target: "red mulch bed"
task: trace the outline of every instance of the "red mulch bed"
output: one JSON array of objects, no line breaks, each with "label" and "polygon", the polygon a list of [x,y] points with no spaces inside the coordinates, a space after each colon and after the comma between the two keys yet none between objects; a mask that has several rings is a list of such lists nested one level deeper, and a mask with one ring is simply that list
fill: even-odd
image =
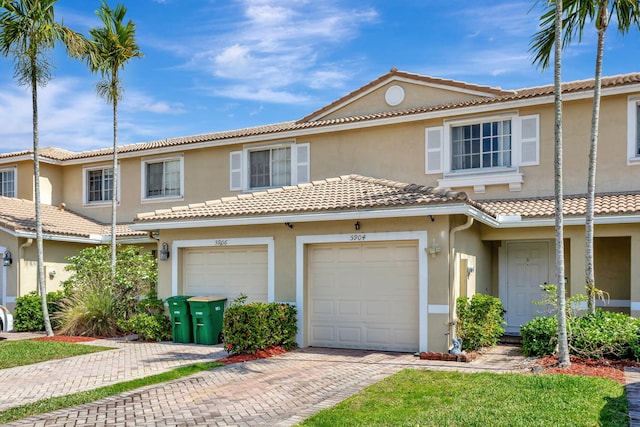
[{"label": "red mulch bed", "polygon": [[594,376],[608,378],[625,385],[624,367],[640,367],[640,363],[628,360],[587,359],[575,356],[570,356],[571,366],[567,368],[561,368],[557,367],[558,361],[556,356],[548,356],[536,359],[536,365],[543,367],[542,373],[549,374],[563,374],[587,376]]},{"label": "red mulch bed", "polygon": [[217,361],[226,364],[230,364],[234,363],[245,362],[260,359],[267,358],[283,354],[288,351],[279,346],[275,346],[264,350],[260,350],[253,354],[234,354]]},{"label": "red mulch bed", "polygon": [[31,339],[34,341],[50,341],[63,342],[74,343],[94,341],[94,340],[101,339],[101,337],[76,336],[71,336],[58,335],[54,336],[49,336]]}]

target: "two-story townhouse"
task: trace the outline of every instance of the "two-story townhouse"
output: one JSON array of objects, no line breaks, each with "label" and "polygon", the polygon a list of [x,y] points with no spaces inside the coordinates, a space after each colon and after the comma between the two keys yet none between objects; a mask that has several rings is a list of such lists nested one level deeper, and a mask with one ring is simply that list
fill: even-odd
[{"label": "two-story townhouse", "polygon": [[[551,86],[505,90],[393,70],[329,105],[297,121],[259,127],[124,146],[120,149],[121,191],[119,217],[124,223],[136,219],[129,228],[157,240],[158,250],[167,248],[159,264],[159,295],[222,295],[231,300],[243,292],[252,300],[293,302],[298,308],[300,345],[411,351],[448,349],[455,319],[455,298],[480,292],[499,296],[505,305],[508,331],[515,332],[541,308],[530,303],[543,297],[539,285],[554,281],[553,176],[553,90]],[[639,147],[640,73],[604,78],[596,209],[596,284],[611,295],[610,308],[637,315],[640,311],[640,254],[636,249],[640,241]],[[582,293],[584,278],[584,212],[593,81],[565,83],[564,123],[566,216],[565,223],[567,283],[571,293]],[[62,199],[69,210],[105,223],[110,211],[92,183],[108,181],[110,149],[68,154],[59,160]]]}]

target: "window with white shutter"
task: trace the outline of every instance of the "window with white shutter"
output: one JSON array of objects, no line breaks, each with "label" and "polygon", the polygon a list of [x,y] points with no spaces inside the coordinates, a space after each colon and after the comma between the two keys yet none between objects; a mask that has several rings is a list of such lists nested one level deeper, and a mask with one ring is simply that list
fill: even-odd
[{"label": "window with white shutter", "polygon": [[436,173],[443,173],[443,126],[438,127],[433,127],[425,129],[425,173],[429,174]]},{"label": "window with white shutter", "polygon": [[264,145],[254,145],[245,147],[242,151],[235,151],[230,153],[230,190],[234,191],[286,186],[310,181],[310,147],[308,143],[298,144],[288,142],[268,146]]}]

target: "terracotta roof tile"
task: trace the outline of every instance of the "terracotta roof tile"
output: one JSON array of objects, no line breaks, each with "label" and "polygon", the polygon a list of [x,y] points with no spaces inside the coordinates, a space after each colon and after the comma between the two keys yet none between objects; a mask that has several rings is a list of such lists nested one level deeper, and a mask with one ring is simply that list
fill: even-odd
[{"label": "terracotta roof tile", "polygon": [[[110,226],[96,221],[64,208],[42,204],[42,217],[43,233],[88,238],[93,235],[110,235]],[[35,205],[33,201],[6,197],[0,197],[0,226],[13,231],[36,232],[35,215]],[[133,231],[127,224],[119,224],[116,230],[117,236],[122,237],[145,236],[144,232]]]},{"label": "terracotta roof tile", "polygon": [[274,191],[264,191],[239,195],[201,204],[187,206],[183,209],[169,210],[165,209],[139,214],[135,222],[252,216],[279,214],[297,214],[314,212],[385,208],[403,206],[438,204],[457,202],[470,202],[466,193],[449,191],[437,188],[354,175],[350,175],[301,185],[284,187]]},{"label": "terracotta roof tile", "polygon": [[[553,218],[555,214],[555,207],[554,198],[541,198],[506,200],[489,200],[476,202],[484,211],[496,217],[500,215],[519,215],[524,218]],[[640,192],[627,193],[603,194],[596,195],[594,209],[595,215],[617,215],[640,214]],[[575,195],[564,197],[563,208],[564,215],[571,216],[584,216],[586,212],[586,195]]]},{"label": "terracotta roof tile", "polygon": [[[406,117],[418,114],[489,104],[497,104],[513,101],[553,95],[553,85],[519,89],[520,90],[506,90],[456,81],[408,73],[400,71],[395,71],[384,75],[336,102],[338,103],[387,79],[392,74],[402,77],[488,93],[490,96],[464,101],[432,106],[418,107],[393,111],[385,111],[357,116],[322,120],[309,120],[319,114],[323,109],[317,111],[300,120],[284,122],[242,129],[181,137],[124,145],[118,148],[119,153],[128,153],[168,147],[176,147],[198,143],[230,140],[236,138],[274,134],[274,133],[326,127],[343,124],[363,122],[396,117]],[[42,156],[61,161],[80,159],[111,155],[113,150],[109,148],[74,153],[64,150],[48,148],[41,150]],[[602,88],[618,87],[640,84],[640,72],[602,78]],[[563,83],[563,91],[568,94],[594,90],[594,79]],[[32,149],[20,152],[1,154],[0,159],[32,154]],[[334,103],[324,108],[330,108]]]}]

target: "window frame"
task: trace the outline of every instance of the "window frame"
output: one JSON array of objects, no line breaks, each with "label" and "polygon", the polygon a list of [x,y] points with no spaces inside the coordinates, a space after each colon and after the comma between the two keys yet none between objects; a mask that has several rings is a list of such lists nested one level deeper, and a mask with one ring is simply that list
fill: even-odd
[{"label": "window frame", "polygon": [[640,95],[635,95],[628,97],[627,120],[627,143],[628,147],[627,162],[628,165],[640,165],[640,124],[638,123],[640,120]]},{"label": "window frame", "polygon": [[[184,184],[184,154],[179,155],[145,158],[141,160],[141,166],[140,170],[141,176],[141,203],[155,203],[169,201],[177,201],[184,200],[185,187]],[[179,180],[180,190],[178,195],[173,195],[147,196],[147,166],[153,164],[170,162],[173,161],[179,161],[179,173],[180,175]],[[165,172],[163,167],[163,177],[164,179]]]},{"label": "window frame", "polygon": [[[473,187],[475,193],[485,193],[487,185],[495,185],[508,184],[510,191],[520,191],[523,181],[523,175],[520,171],[520,167],[536,166],[540,164],[540,114],[520,115],[516,112],[506,112],[501,114],[494,114],[456,119],[444,120],[441,126],[425,127],[425,174],[430,175],[439,174],[438,185],[444,188],[452,188]],[[452,170],[453,157],[452,128],[462,126],[504,121],[511,121],[511,166],[505,166]]]},{"label": "window frame", "polygon": [[[280,144],[261,147],[253,147],[245,149],[246,155],[246,162],[247,188],[250,190],[257,190],[291,185],[293,177],[293,173],[292,169],[293,163],[293,153],[295,150],[292,143],[283,143],[285,144]],[[263,186],[251,186],[252,177],[251,166],[251,153],[268,152],[269,154],[268,158],[269,174],[269,185]],[[273,163],[273,151],[283,149],[289,149],[289,165],[288,183],[281,185],[274,185],[273,182],[274,178]]]},{"label": "window frame", "polygon": [[[294,140],[286,140],[260,144],[252,144],[243,146],[241,151],[230,151],[230,191],[241,191],[252,192],[309,182],[310,178],[310,143],[298,143]],[[250,186],[251,178],[250,161],[251,153],[278,149],[289,148],[290,152],[288,184],[252,187]],[[272,173],[270,170],[270,180],[272,183]]]},{"label": "window frame", "polygon": [[[17,168],[16,166],[11,166],[9,167],[4,167],[0,168],[0,174],[3,174],[8,172],[12,172],[13,174],[13,186],[12,193],[13,191],[13,196],[8,196],[3,194],[3,189],[1,185],[0,186],[0,196],[5,197],[16,198],[17,196],[17,191],[18,187],[17,183],[18,179]],[[2,184],[1,180],[0,184]]]},{"label": "window frame", "polygon": [[[83,184],[82,188],[83,194],[83,205],[88,207],[93,206],[102,206],[107,205],[111,203],[111,198],[103,200],[93,201],[89,201],[89,173],[93,171],[100,170],[105,171],[103,170],[112,169],[112,164],[103,164],[103,165],[83,167],[82,171],[83,177],[82,175]],[[120,173],[118,173],[117,180],[114,186],[116,188],[117,204],[120,204]],[[118,170],[115,172],[120,172],[120,164],[118,164]]]}]

